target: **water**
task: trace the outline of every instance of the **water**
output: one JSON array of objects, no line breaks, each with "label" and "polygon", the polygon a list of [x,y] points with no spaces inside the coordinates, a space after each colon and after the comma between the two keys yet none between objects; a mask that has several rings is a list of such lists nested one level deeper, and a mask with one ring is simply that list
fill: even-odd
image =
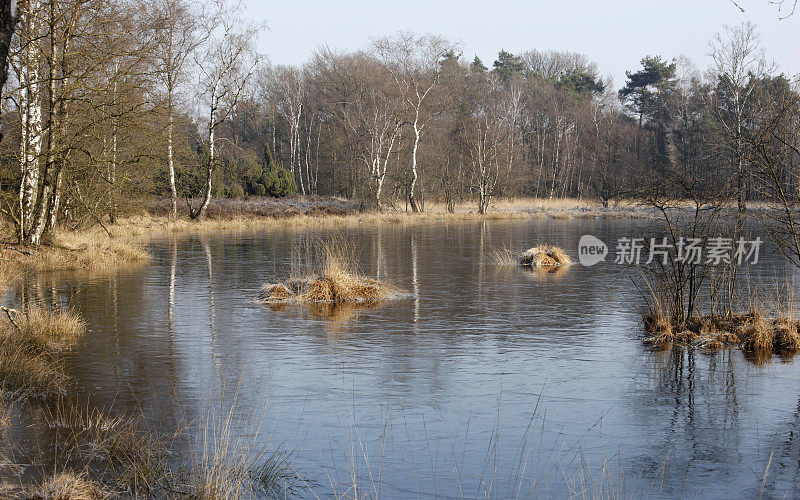
[{"label": "water", "polygon": [[[643,343],[635,269],[610,263],[549,274],[494,265],[490,251],[507,245],[520,250],[541,241],[561,245],[575,257],[579,236],[591,233],[606,241],[648,232],[650,223],[625,220],[530,220],[450,223],[356,228],[337,231],[241,232],[152,240],[153,261],[146,267],[103,277],[65,276],[38,279],[22,287],[29,296],[68,303],[85,317],[91,330],[81,349],[68,359],[68,370],[78,381],[79,393],[95,405],[142,412],[168,432],[188,419],[201,419],[211,406],[232,407],[241,432],[252,432],[254,415],[259,439],[291,453],[290,462],[303,479],[288,493],[312,498],[333,493],[353,495],[353,475],[360,494],[387,497],[568,496],[588,487],[590,492],[624,492],[638,496],[778,497],[799,495],[800,449],[794,434],[800,429],[800,364],[777,358],[762,365],[752,364],[739,350],[655,352]],[[296,305],[279,312],[252,302],[261,283],[289,272],[294,248],[335,234],[354,245],[363,272],[404,288],[410,295],[373,309],[339,310],[330,318]],[[752,286],[791,282],[793,271],[766,246],[760,264],[747,270]]]}]

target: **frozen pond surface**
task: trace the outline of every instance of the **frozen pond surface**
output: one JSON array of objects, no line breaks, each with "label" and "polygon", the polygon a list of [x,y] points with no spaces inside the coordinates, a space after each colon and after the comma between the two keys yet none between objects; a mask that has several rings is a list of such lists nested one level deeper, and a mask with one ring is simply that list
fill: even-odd
[{"label": "frozen pond surface", "polygon": [[[334,233],[355,245],[363,272],[405,288],[412,296],[371,309],[338,309],[326,318],[296,305],[279,312],[252,302],[261,283],[289,272],[292,250],[310,240],[334,235],[333,231],[242,232],[153,240],[153,262],[144,268],[103,278],[64,277],[25,284],[25,293],[61,297],[85,316],[91,331],[81,350],[69,359],[69,370],[79,381],[80,393],[97,405],[140,409],[165,429],[201,415],[214,401],[233,406],[241,423],[254,411],[261,428],[259,437],[291,451],[290,463],[310,485],[297,484],[290,493],[310,497],[335,492],[354,495],[353,475],[357,476],[358,493],[384,497],[568,496],[585,488],[597,490],[650,496],[798,497],[800,466],[800,361],[775,359],[757,367],[738,350],[655,352],[641,342],[640,294],[630,281],[636,270],[611,263],[546,275],[493,264],[490,251],[507,245],[520,250],[542,241],[563,246],[575,258],[580,235],[593,234],[610,243],[622,236],[656,236],[642,220],[526,220],[354,228]],[[791,271],[766,245],[760,264],[749,269],[752,284],[791,280]]]}]

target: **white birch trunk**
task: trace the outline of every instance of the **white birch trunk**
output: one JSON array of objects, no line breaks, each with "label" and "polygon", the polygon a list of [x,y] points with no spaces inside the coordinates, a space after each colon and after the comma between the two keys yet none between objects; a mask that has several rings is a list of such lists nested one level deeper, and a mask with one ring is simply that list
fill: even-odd
[{"label": "white birch trunk", "polygon": [[20,157],[21,178],[20,189],[20,240],[24,243],[31,243],[30,238],[35,216],[34,212],[38,198],[40,173],[39,162],[42,146],[42,114],[39,66],[40,60],[39,48],[36,42],[39,26],[38,14],[41,9],[41,0],[28,0],[20,4],[21,37],[25,48],[21,54],[20,86],[21,134]]}]

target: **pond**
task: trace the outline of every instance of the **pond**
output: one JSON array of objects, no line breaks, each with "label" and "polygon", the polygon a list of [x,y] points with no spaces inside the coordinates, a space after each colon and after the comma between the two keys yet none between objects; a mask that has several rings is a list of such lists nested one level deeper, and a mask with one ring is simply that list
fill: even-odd
[{"label": "pond", "polygon": [[[90,331],[80,349],[68,358],[68,372],[77,379],[79,394],[93,405],[140,411],[165,431],[204,416],[210,407],[231,408],[235,431],[285,453],[297,476],[285,494],[312,497],[331,495],[386,497],[507,497],[625,494],[639,496],[769,497],[798,496],[800,468],[800,363],[779,358],[755,365],[736,348],[710,352],[679,348],[658,353],[642,342],[641,293],[634,284],[638,270],[608,261],[589,268],[579,265],[551,274],[494,264],[491,251],[506,246],[521,250],[543,241],[565,247],[574,259],[581,235],[592,234],[612,245],[620,236],[651,236],[651,222],[619,219],[544,219],[362,227],[337,230],[228,232],[151,240],[152,262],[145,267],[102,277],[66,275],[37,278],[14,292],[71,305],[86,318]],[[408,295],[373,308],[341,308],[325,313],[294,305],[278,310],[253,302],[261,283],[288,274],[297,248],[334,236],[352,245],[363,273],[402,287]],[[775,289],[775,283],[791,284],[795,272],[765,243],[759,264],[748,268],[749,286]]]}]

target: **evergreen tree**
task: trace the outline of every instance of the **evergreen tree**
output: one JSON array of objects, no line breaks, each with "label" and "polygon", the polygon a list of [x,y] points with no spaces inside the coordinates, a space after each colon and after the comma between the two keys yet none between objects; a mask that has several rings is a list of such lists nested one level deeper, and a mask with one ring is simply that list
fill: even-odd
[{"label": "evergreen tree", "polygon": [[498,54],[498,59],[493,64],[495,73],[504,81],[509,81],[515,74],[519,74],[523,72],[525,68],[525,64],[520,57],[504,50],[501,50]]},{"label": "evergreen tree", "polygon": [[488,67],[486,67],[480,58],[476,54],[473,61],[470,66],[471,71],[478,73],[482,73],[488,71]]}]

